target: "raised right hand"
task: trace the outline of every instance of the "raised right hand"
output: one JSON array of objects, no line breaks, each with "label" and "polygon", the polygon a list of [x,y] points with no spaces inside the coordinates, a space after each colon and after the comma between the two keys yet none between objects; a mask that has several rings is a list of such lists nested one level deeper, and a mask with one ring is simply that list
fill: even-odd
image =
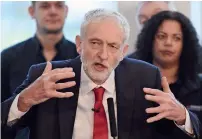
[{"label": "raised right hand", "polygon": [[74,95],[73,94],[72,92],[66,92],[64,93],[56,91],[57,90],[58,90],[75,86],[76,82],[74,81],[67,82],[63,83],[55,83],[58,81],[62,79],[65,79],[74,77],[75,75],[72,68],[60,68],[52,70],[52,64],[49,62],[48,61],[44,71],[42,75],[29,86],[22,91],[19,96],[18,103],[18,109],[23,112],[27,111],[28,110],[33,106],[39,104],[48,100],[51,98],[68,98]]}]

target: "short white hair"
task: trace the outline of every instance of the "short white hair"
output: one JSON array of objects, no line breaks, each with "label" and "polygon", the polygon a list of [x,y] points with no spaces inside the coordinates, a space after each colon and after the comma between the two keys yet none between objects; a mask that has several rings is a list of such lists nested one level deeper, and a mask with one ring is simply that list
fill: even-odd
[{"label": "short white hair", "polygon": [[[138,28],[141,28],[142,25],[140,24],[139,19],[140,18],[138,18],[140,13],[140,9],[141,9],[143,5],[149,2],[155,2],[153,1],[141,1],[137,3],[136,12],[135,18],[136,22],[136,23],[138,26]],[[171,1],[158,1],[161,2],[165,2],[167,4],[170,11],[177,11],[177,10],[173,2]],[[158,2],[157,0],[156,2]]]},{"label": "short white hair", "polygon": [[123,31],[124,35],[124,39],[123,42],[124,44],[128,43],[128,41],[130,34],[130,27],[128,22],[126,18],[118,12],[114,11],[112,11],[105,9],[95,9],[90,11],[85,14],[84,19],[81,25],[80,31],[81,37],[85,37],[84,36],[86,32],[86,28],[88,24],[89,26],[89,24],[94,21],[105,20],[107,18],[111,18],[115,19],[115,20],[120,26]]}]

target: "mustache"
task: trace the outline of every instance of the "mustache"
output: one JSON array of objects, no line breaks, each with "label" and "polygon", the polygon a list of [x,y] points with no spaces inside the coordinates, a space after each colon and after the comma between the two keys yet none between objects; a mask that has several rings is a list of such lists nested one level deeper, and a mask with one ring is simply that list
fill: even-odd
[{"label": "mustache", "polygon": [[95,64],[99,64],[105,67],[109,67],[111,65],[107,62],[103,62],[105,63],[101,62],[92,62]]},{"label": "mustache", "polygon": [[[107,68],[111,68],[111,65],[108,60],[102,60],[104,61],[97,59],[93,59],[89,61],[87,60],[86,59],[83,53],[81,53],[80,58],[82,63],[87,64],[97,64],[95,63],[100,64]],[[118,60],[118,64],[117,62],[115,68],[112,69],[114,69],[119,65],[119,61],[120,62],[124,59],[124,55],[121,55]]]}]

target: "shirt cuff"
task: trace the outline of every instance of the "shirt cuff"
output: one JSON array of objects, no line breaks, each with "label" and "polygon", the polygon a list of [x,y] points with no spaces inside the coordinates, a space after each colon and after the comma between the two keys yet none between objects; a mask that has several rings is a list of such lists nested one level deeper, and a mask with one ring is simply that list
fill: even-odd
[{"label": "shirt cuff", "polygon": [[186,132],[187,134],[192,135],[193,135],[193,130],[192,123],[191,122],[189,113],[185,107],[186,112],[186,116],[185,125],[178,125],[175,123],[177,127]]},{"label": "shirt cuff", "polygon": [[21,118],[21,117],[27,113],[28,112],[23,112],[19,111],[17,105],[19,97],[20,94],[18,94],[15,98],[10,108],[9,114],[8,117],[7,124],[9,124],[9,122],[16,121],[16,120]]}]

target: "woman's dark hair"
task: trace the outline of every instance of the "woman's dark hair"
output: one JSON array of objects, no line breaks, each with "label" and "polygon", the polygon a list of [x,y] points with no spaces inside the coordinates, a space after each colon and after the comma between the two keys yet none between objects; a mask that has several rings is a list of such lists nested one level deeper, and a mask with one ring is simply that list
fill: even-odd
[{"label": "woman's dark hair", "polygon": [[178,12],[168,11],[164,11],[155,15],[149,20],[146,22],[143,28],[138,36],[136,47],[137,47],[137,51],[135,52],[135,56],[136,58],[147,62],[152,63],[153,59],[152,51],[153,47],[153,43],[155,38],[155,34],[157,33],[158,29],[163,22],[163,21],[168,20],[172,20],[176,21],[180,23],[183,35],[183,45],[182,52],[180,58],[180,64],[179,68],[178,77],[181,81],[187,80],[195,80],[198,72],[198,56],[197,51],[200,46],[196,31],[191,22],[187,17],[182,14]]}]

